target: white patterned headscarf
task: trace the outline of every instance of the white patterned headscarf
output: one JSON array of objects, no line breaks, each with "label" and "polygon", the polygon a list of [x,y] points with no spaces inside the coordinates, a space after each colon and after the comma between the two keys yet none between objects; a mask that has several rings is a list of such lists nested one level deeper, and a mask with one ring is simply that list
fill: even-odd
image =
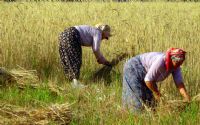
[{"label": "white patterned headscarf", "polygon": [[[109,25],[105,24],[97,24],[94,26],[103,32],[111,32],[111,29]],[[111,37],[111,34],[110,35]]]}]

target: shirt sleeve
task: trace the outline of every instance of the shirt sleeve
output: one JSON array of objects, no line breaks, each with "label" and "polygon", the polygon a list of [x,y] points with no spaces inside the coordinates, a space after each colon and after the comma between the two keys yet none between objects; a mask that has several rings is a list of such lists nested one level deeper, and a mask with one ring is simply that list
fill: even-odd
[{"label": "shirt sleeve", "polygon": [[157,59],[154,63],[153,61],[153,63],[147,72],[146,77],[145,75],[144,81],[148,81],[155,82],[160,75],[162,75],[162,73],[165,67],[164,68],[164,64],[162,58]]},{"label": "shirt sleeve", "polygon": [[93,43],[92,47],[94,52],[99,51],[100,51],[101,35],[100,32],[95,32],[93,35]]},{"label": "shirt sleeve", "polygon": [[179,66],[177,69],[172,72],[172,74],[175,84],[177,85],[181,83],[183,83],[182,73],[181,72],[181,68]]}]

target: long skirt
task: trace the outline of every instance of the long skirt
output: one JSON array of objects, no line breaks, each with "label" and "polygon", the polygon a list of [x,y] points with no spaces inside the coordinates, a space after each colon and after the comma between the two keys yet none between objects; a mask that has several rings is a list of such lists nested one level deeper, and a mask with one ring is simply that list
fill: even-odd
[{"label": "long skirt", "polygon": [[59,52],[61,60],[61,63],[63,67],[66,77],[70,80],[74,79],[78,79],[80,75],[80,70],[82,63],[82,52],[80,36],[79,32],[75,27],[71,27],[69,28],[64,30],[59,36]]},{"label": "long skirt", "polygon": [[144,108],[142,104],[146,104],[148,106],[154,106],[155,103],[153,95],[151,91],[146,85],[144,81],[144,80],[146,73],[146,72],[140,60],[139,56],[137,56],[133,58],[126,62],[124,66],[123,78],[123,82],[122,99],[123,107],[130,110],[132,112],[139,112]]}]

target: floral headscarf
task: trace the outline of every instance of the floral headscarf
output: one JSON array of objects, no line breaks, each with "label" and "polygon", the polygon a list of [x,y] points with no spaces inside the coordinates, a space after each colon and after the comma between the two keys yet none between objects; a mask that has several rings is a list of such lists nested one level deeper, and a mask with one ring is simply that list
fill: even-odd
[{"label": "floral headscarf", "polygon": [[166,57],[165,61],[166,69],[168,72],[172,67],[172,61],[179,62],[183,61],[184,59],[185,61],[185,56],[186,52],[182,49],[178,48],[171,48],[167,50],[166,53]]}]

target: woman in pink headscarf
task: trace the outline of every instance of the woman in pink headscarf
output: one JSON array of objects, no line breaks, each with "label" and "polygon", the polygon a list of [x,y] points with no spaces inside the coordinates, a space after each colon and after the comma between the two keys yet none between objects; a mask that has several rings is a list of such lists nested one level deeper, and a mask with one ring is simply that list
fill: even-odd
[{"label": "woman in pink headscarf", "polygon": [[157,82],[162,81],[167,78],[170,74],[172,74],[175,84],[179,91],[186,101],[190,101],[190,97],[187,92],[185,88],[181,72],[181,68],[180,67],[185,59],[185,54],[187,53],[183,50],[178,48],[170,48],[170,49],[166,51],[166,53],[159,52],[155,52],[145,53],[132,58],[126,62],[124,66],[123,83],[123,89],[122,98],[123,106],[127,108],[132,110],[133,112],[138,111],[140,111],[143,107],[142,108],[142,103],[144,103],[150,106],[154,106],[155,102],[155,100],[159,101],[161,96],[160,92],[157,87]]}]

